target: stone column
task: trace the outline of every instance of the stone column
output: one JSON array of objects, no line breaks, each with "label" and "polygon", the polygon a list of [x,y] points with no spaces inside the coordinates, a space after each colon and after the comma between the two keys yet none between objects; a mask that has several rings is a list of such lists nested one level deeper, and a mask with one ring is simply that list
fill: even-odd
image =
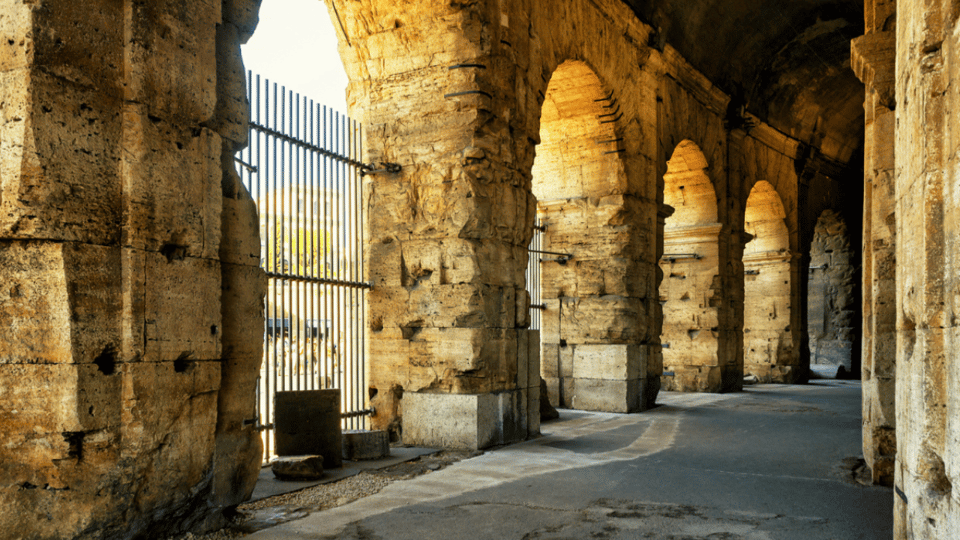
[{"label": "stone column", "polygon": [[956,360],[960,344],[960,167],[958,160],[960,121],[954,111],[960,106],[955,77],[960,55],[960,36],[955,32],[958,12],[956,1],[899,0],[896,13],[896,113],[895,126],[896,174],[896,242],[897,338],[896,391],[895,538],[953,538],[960,532],[960,505],[953,491],[960,483],[960,443],[957,436],[960,417],[960,365]]},{"label": "stone column", "polygon": [[[852,42],[851,63],[858,76],[866,84],[865,119],[863,266],[863,318],[862,363],[863,401],[863,450],[866,463],[871,469],[874,483],[893,485],[896,444],[895,384],[896,374],[896,222],[894,183],[895,169],[894,136],[895,117],[894,72],[896,45],[894,31],[871,30],[868,34]],[[878,11],[868,6],[868,20],[882,23],[891,14],[895,3],[890,2],[877,21]]]},{"label": "stone column", "polygon": [[261,457],[258,436],[246,419],[254,418],[253,382],[260,356],[260,312],[262,273],[258,269],[256,220],[239,187],[226,193],[234,149],[245,143],[246,123],[239,42],[251,33],[257,11],[253,1],[140,3],[97,0],[82,3],[52,0],[43,2],[7,2],[0,9],[0,25],[6,38],[0,50],[0,217],[0,389],[0,426],[6,435],[0,453],[0,527],[28,537],[74,537],[123,538],[166,535],[221,523],[221,510],[249,496]]},{"label": "stone column", "polygon": [[351,81],[348,101],[365,105],[351,110],[366,127],[366,160],[400,164],[401,173],[368,175],[364,190],[369,220],[366,239],[366,271],[374,286],[368,296],[370,396],[377,411],[373,425],[389,429],[408,443],[426,446],[480,448],[524,439],[538,429],[539,363],[536,334],[528,330],[529,304],[524,275],[536,204],[529,187],[537,127],[529,108],[540,107],[533,92],[518,96],[527,83],[513,79],[517,50],[530,38],[495,1],[460,3],[425,1],[401,4],[364,0],[356,2],[327,1],[336,27],[341,29],[341,52]]}]

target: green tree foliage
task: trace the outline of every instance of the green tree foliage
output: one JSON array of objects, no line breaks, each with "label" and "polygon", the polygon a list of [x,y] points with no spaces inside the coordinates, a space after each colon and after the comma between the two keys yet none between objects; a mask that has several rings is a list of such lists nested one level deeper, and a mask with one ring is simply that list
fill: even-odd
[{"label": "green tree foliage", "polygon": [[[294,229],[288,225],[268,237],[265,227],[261,227],[261,236],[267,238],[265,258],[263,262],[266,270],[270,272],[318,277],[334,277],[332,273],[336,266],[332,260],[327,260],[327,255],[331,253],[332,236],[329,232],[321,229],[308,227],[301,225]],[[324,274],[324,267],[327,262],[331,263],[331,273]]]}]

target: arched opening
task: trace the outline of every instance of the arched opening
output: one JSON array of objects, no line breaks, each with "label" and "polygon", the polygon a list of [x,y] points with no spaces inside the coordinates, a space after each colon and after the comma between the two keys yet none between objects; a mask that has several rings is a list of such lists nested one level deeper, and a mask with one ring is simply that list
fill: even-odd
[{"label": "arched opening", "polygon": [[784,220],[786,215],[780,196],[769,182],[759,180],[750,192],[745,209],[745,231],[753,237],[745,246],[743,257],[744,271],[744,375],[755,375],[762,382],[780,382],[793,380],[790,373],[795,369],[796,360],[790,325],[791,311],[791,274],[788,230]]},{"label": "arched opening", "polygon": [[549,401],[557,406],[589,410],[630,412],[640,409],[639,331],[642,301],[629,283],[631,223],[625,219],[625,171],[620,159],[612,111],[614,100],[590,67],[580,61],[567,61],[557,68],[549,83],[541,113],[540,139],[532,172],[532,190],[538,201],[538,218],[544,231],[540,257],[542,293],[541,372],[547,383]]},{"label": "arched opening", "polygon": [[[366,220],[362,208],[361,175],[355,164],[361,160],[360,126],[345,116],[347,76],[337,50],[337,36],[327,7],[315,0],[274,0],[263,3],[256,31],[241,50],[247,72],[247,88],[251,123],[248,147],[236,156],[244,187],[250,194],[257,208],[262,266],[269,276],[264,303],[264,346],[257,387],[257,414],[266,460],[274,455],[281,429],[275,400],[280,392],[325,390],[329,396],[339,391],[341,413],[367,410],[366,360],[364,350],[366,299],[362,239]],[[341,423],[345,429],[367,427],[366,416],[354,416]],[[339,463],[339,457],[326,456],[328,464]],[[333,155],[348,156],[348,161]]]},{"label": "arched opening", "polygon": [[811,247],[807,302],[808,306],[807,317],[811,369],[826,375],[849,376],[854,370],[854,353],[858,332],[856,316],[856,268],[854,264],[854,256],[846,223],[835,211],[827,209],[821,214],[817,222]]},{"label": "arched opening", "polygon": [[667,390],[716,392],[722,389],[722,368],[718,349],[719,327],[718,315],[720,278],[718,237],[720,229],[714,185],[707,173],[708,164],[703,153],[695,143],[685,140],[678,145],[667,164],[667,172],[664,176],[664,204],[673,208],[673,214],[664,221],[664,253],[659,263],[664,275],[659,291],[664,321],[661,337],[664,367],[663,388]]}]

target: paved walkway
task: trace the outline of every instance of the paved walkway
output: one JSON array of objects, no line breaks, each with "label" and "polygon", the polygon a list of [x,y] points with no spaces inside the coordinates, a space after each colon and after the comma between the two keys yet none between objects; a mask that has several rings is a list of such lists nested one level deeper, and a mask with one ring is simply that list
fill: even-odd
[{"label": "paved walkway", "polygon": [[741,393],[723,395],[662,393],[655,410],[633,415],[561,411],[561,419],[543,425],[543,437],[484,454],[421,477],[392,484],[378,494],[251,535],[250,540],[324,538],[376,540],[477,539],[589,539],[764,540],[891,539],[893,493],[889,488],[860,486],[853,479],[851,458],[860,457],[860,383],[830,380],[804,386],[756,385]]}]

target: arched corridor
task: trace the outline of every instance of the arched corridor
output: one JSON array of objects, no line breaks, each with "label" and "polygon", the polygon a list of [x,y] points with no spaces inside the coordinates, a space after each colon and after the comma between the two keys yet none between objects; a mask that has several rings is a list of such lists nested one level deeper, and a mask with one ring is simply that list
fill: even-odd
[{"label": "arched corridor", "polygon": [[[746,397],[736,417],[697,407],[689,426],[738,443],[736,419],[785,430],[779,458],[844,459],[827,448],[799,450],[789,419],[803,418],[787,403],[770,417],[756,386],[743,391],[745,373],[773,382],[785,393],[816,390],[807,367],[835,366],[863,379],[862,414],[830,429],[857,431],[872,481],[892,485],[896,540],[960,537],[960,449],[954,420],[960,416],[960,145],[958,141],[960,13],[958,0],[674,0],[454,1],[324,0],[349,82],[349,111],[363,126],[360,156],[348,157],[310,142],[279,140],[362,169],[360,206],[369,218],[352,283],[369,290],[363,340],[353,342],[367,360],[355,395],[373,427],[408,445],[476,450],[538,440],[541,400],[612,416],[611,424],[649,423],[651,434],[662,433],[670,407],[657,407],[661,383],[691,401]],[[254,201],[238,181],[237,153],[249,144],[250,102],[240,47],[256,30],[260,1],[173,2],[20,0],[0,4],[0,94],[0,387],[7,391],[0,403],[0,509],[0,528],[28,537],[117,539],[212,528],[249,494],[262,456],[254,393],[270,321],[263,316],[265,281]],[[543,258],[544,328],[532,330],[526,277],[533,225],[540,216],[546,228]],[[675,465],[706,462],[778,501],[769,477],[740,462],[720,463],[703,447],[691,444],[669,457]],[[837,478],[805,469],[784,480],[784,492],[810,479],[809,494]],[[798,506],[801,518],[842,515],[813,495]],[[620,456],[650,444],[640,433],[620,447],[582,453]],[[799,408],[831,423],[830,406],[794,396]],[[613,476],[619,488],[639,501],[638,487]],[[308,275],[318,285],[343,279]],[[301,316],[304,333],[320,328]],[[651,466],[641,479],[661,481]]]},{"label": "arched corridor", "polygon": [[677,146],[667,164],[667,172],[664,176],[664,204],[674,209],[664,224],[664,252],[660,262],[663,278],[660,287],[660,301],[663,311],[663,330],[661,336],[664,360],[663,388],[667,390],[698,391],[719,391],[722,387],[722,366],[719,348],[719,320],[720,282],[718,236],[722,227],[718,219],[716,190],[708,174],[708,164],[697,144],[687,140]]},{"label": "arched corridor", "polygon": [[631,255],[634,227],[627,221],[626,174],[619,156],[620,142],[612,114],[617,102],[589,66],[580,61],[565,61],[555,70],[548,85],[540,119],[540,138],[532,171],[532,190],[537,199],[537,217],[544,230],[541,262],[543,311],[541,337],[541,372],[546,381],[551,404],[578,409],[632,412],[641,409],[638,381],[640,377],[639,318],[642,312],[642,292],[636,280],[623,280],[623,276],[635,276],[636,261]]},{"label": "arched corridor", "polygon": [[808,294],[808,328],[811,365],[828,367],[839,370],[839,376],[851,376],[859,378],[860,370],[859,361],[855,361],[860,330],[856,315],[856,290],[859,286],[856,269],[853,264],[853,254],[846,224],[838,214],[831,210],[825,210],[817,221],[811,246]]},{"label": "arched corridor", "polygon": [[761,180],[754,185],[746,202],[744,231],[753,237],[745,246],[743,257],[744,267],[744,375],[754,375],[761,382],[793,381],[793,371],[799,369],[795,346],[791,328],[791,258],[788,231],[784,220],[786,216],[780,196],[769,182]]}]

